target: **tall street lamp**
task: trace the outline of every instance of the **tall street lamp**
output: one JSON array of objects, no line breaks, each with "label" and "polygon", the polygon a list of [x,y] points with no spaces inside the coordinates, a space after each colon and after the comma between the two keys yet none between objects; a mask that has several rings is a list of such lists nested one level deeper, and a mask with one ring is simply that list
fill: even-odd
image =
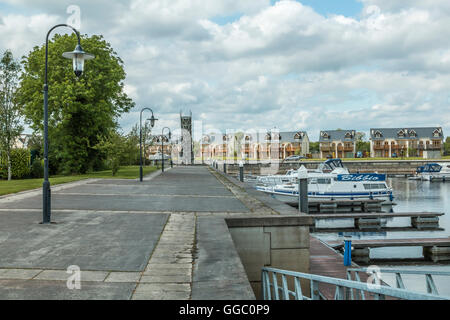
[{"label": "tall street lamp", "polygon": [[144,110],[149,110],[152,114],[151,118],[149,119],[151,127],[153,128],[157,119],[154,116],[153,110],[149,108],[143,108],[140,113],[140,182],[144,181],[143,180],[143,176],[142,157],[142,114]]},{"label": "tall street lamp", "polygon": [[164,129],[168,129],[169,131],[168,139],[170,142],[171,137],[171,133],[170,128],[166,127],[165,126],[162,130],[162,135],[161,139],[162,143],[162,153],[161,151],[162,157],[162,172],[164,172]]},{"label": "tall street lamp", "polygon": [[81,46],[81,38],[79,32],[71,26],[66,24],[58,24],[51,28],[47,34],[46,41],[45,59],[44,104],[44,171],[43,194],[43,224],[47,224],[51,223],[51,192],[49,178],[48,144],[48,45],[50,33],[55,29],[59,27],[67,27],[72,29],[77,36],[78,43],[73,52],[66,52],[61,55],[65,58],[73,60],[73,69],[76,76],[80,77],[84,69],[84,61],[92,59],[96,56],[84,52]]}]

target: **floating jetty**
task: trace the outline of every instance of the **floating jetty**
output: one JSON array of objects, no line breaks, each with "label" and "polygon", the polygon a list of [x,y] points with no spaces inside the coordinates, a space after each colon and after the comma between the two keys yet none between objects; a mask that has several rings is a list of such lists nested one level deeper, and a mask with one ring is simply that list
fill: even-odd
[{"label": "floating jetty", "polygon": [[[391,247],[422,247],[424,258],[429,261],[437,262],[450,260],[450,237],[448,238],[440,238],[396,239],[386,239],[364,240],[352,240],[352,260],[357,262],[370,263],[370,248]],[[343,241],[331,241],[327,244],[336,249],[342,250],[344,249],[344,245]]]},{"label": "floating jetty", "polygon": [[321,213],[308,215],[314,218],[315,222],[319,220],[342,219],[354,219],[354,227],[361,230],[366,229],[380,229],[383,227],[382,218],[405,217],[409,217],[411,222],[411,228],[420,230],[425,229],[435,229],[439,227],[439,217],[444,215],[444,213],[429,212],[391,213],[383,213],[376,212],[372,213],[339,213],[327,214]]},{"label": "floating jetty", "polygon": [[[325,212],[335,211],[340,208],[344,208],[348,210],[365,212],[376,211],[381,211],[383,204],[386,200],[376,199],[369,199],[365,200],[328,200],[318,201],[316,200],[308,201],[308,204],[310,211]],[[394,204],[388,204],[391,205],[396,205]]]}]

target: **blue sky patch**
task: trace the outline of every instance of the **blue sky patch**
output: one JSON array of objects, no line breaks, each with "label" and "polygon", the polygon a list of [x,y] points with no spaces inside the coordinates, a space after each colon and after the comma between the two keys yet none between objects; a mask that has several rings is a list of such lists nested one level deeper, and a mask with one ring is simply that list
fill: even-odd
[{"label": "blue sky patch", "polygon": [[[297,0],[297,1],[314,9],[318,13],[324,16],[334,14],[343,15],[349,17],[355,17],[361,12],[363,7],[362,3],[356,0]],[[271,0],[272,5],[273,4],[279,1],[277,0]]]}]

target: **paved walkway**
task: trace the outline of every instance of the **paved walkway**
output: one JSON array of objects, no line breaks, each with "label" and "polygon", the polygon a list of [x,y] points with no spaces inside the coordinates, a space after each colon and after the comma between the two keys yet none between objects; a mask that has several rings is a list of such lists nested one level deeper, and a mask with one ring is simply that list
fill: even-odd
[{"label": "paved walkway", "polygon": [[[222,217],[277,214],[260,201],[241,193],[238,189],[207,167],[177,167],[159,175],[155,174],[141,182],[134,180],[96,179],[52,188],[52,220],[56,224],[40,225],[42,198],[40,190],[0,199],[0,299],[221,299],[226,298],[255,299]],[[73,279],[67,270],[72,265],[81,269],[81,290],[67,288],[68,278]],[[227,259],[215,257],[214,252],[227,253]]]}]

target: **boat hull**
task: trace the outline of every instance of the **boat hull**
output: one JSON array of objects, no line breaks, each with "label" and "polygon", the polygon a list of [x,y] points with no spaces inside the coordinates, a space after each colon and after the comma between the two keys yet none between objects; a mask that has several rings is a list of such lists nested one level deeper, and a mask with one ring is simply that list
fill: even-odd
[{"label": "boat hull", "polygon": [[[313,192],[308,193],[308,201],[312,203],[318,203],[332,201],[358,201],[367,202],[373,200],[381,200],[383,205],[389,205],[393,203],[393,198],[392,193],[385,191],[381,192],[363,193],[365,192],[351,194],[347,193],[311,193]],[[294,191],[291,192],[282,190],[273,190],[270,188],[259,187],[258,190],[269,194],[274,198],[285,203],[290,204],[298,204],[298,192]]]}]

